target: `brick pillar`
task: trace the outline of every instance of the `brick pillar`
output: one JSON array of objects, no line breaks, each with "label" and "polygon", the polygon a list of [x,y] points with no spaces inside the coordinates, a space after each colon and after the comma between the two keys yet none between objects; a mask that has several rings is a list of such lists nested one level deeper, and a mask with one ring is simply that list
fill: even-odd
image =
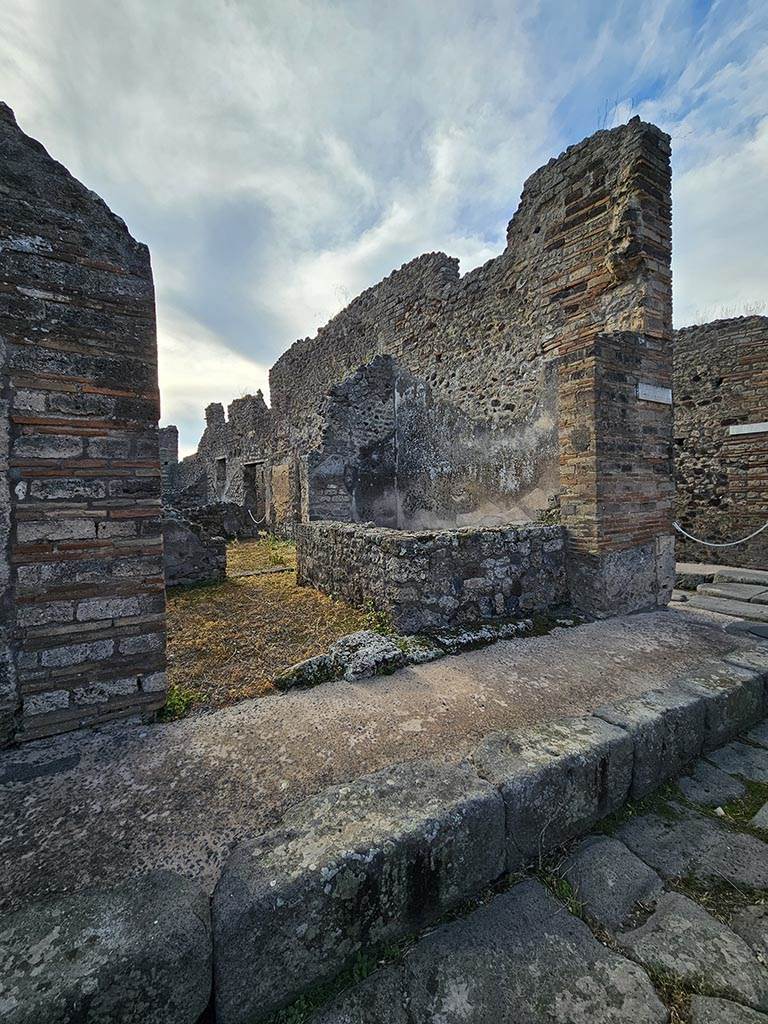
[{"label": "brick pillar", "polygon": [[0,716],[11,722],[4,739],[25,740],[132,715],[148,716],[165,700],[165,610],[160,523],[160,475],[157,426],[159,404],[153,284],[148,249],[130,236],[123,222],[19,129],[9,108],[0,103],[0,377],[0,529],[0,582],[5,639],[0,634],[0,657],[10,647],[12,675],[0,667]]},{"label": "brick pillar", "polygon": [[601,616],[666,605],[674,581],[672,427],[671,385],[672,369],[671,290],[671,184],[668,137],[652,126],[634,121],[621,130],[614,156],[621,169],[613,188],[591,207],[583,199],[563,224],[566,251],[570,248],[580,266],[570,274],[589,284],[578,296],[562,293],[567,309],[563,328],[557,338],[558,395],[562,521],[567,528],[569,578],[573,602],[584,611]]}]

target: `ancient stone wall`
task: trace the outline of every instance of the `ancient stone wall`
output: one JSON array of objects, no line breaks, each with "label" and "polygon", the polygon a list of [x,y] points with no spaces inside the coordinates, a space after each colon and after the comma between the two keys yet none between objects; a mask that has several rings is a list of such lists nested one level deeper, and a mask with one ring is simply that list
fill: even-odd
[{"label": "ancient stone wall", "polygon": [[165,702],[165,607],[160,528],[160,474],[157,427],[159,405],[153,284],[148,249],[131,237],[122,221],[18,128],[9,108],[0,104],[0,465],[0,516],[4,527],[0,544],[0,591],[3,595],[3,642],[10,653],[1,656],[4,738],[29,739],[119,717],[152,712]]},{"label": "ancient stone wall", "polygon": [[410,532],[352,524],[325,522],[298,525],[296,532],[299,585],[310,585],[362,607],[368,604],[389,614],[397,628],[408,633],[472,625],[551,609],[566,601],[563,533],[561,527],[528,525],[520,527],[470,528],[438,532]]},{"label": "ancient stone wall", "polygon": [[[768,521],[768,317],[750,316],[683,328],[675,333],[674,352],[676,514],[681,525],[694,536],[719,543],[743,538]],[[743,545],[724,548],[703,547],[678,535],[676,543],[678,560],[709,562],[764,569],[768,568],[768,529]]]},{"label": "ancient stone wall", "polygon": [[223,537],[213,535],[174,510],[165,509],[162,524],[164,570],[166,587],[205,584],[223,581],[226,576],[226,542]]},{"label": "ancient stone wall", "polygon": [[[244,431],[232,406],[227,420],[221,406],[211,407],[199,455],[181,464],[180,480],[216,499],[242,500],[245,462],[261,464],[260,507],[271,527],[292,532],[296,523],[323,517],[404,527],[438,527],[526,520],[558,503],[567,533],[572,597],[584,610],[599,615],[665,604],[673,584],[671,350],[671,190],[669,138],[636,118],[623,127],[597,133],[567,150],[527,179],[501,255],[460,278],[457,261],[437,252],[417,258],[357,298],[314,336],[297,342],[277,361],[270,374],[272,410],[260,407],[258,430]],[[397,368],[378,359],[391,356]]]},{"label": "ancient stone wall", "polygon": [[158,433],[162,488],[163,495],[171,495],[175,488],[175,477],[178,465],[178,429],[174,424],[159,429]]}]

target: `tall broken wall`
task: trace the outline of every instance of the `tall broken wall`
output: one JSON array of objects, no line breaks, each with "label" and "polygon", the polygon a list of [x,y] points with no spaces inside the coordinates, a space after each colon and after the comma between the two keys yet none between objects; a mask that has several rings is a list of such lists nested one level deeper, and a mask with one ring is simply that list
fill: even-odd
[{"label": "tall broken wall", "polygon": [[165,701],[165,604],[160,529],[160,474],[157,426],[159,405],[153,284],[148,249],[130,236],[123,222],[18,127],[9,108],[0,103],[0,622],[0,741],[33,738],[130,715],[150,713]]},{"label": "tall broken wall", "polygon": [[[495,479],[510,482],[510,497],[524,498],[523,479],[534,489],[546,480],[560,498],[563,524],[567,527],[569,576],[574,599],[586,610],[601,615],[666,603],[673,579],[672,505],[671,314],[671,187],[669,138],[653,126],[634,119],[627,125],[594,135],[549,162],[526,181],[518,210],[509,225],[504,253],[461,278],[456,261],[438,252],[417,258],[357,298],[314,337],[297,342],[272,367],[270,382],[276,434],[283,448],[311,449],[323,441],[322,395],[377,355],[390,354],[430,388],[435,400],[454,406],[491,439],[497,436],[499,454],[521,445],[520,465],[496,469]],[[452,441],[465,450],[471,438],[462,432]],[[439,476],[443,466],[424,467]]]},{"label": "tall broken wall", "polygon": [[[683,528],[695,536],[718,544],[744,538],[768,521],[768,317],[748,316],[689,327],[675,332],[674,350],[676,514]],[[678,560],[711,562],[762,569],[768,568],[768,529],[745,543],[724,548],[704,546],[677,536]]]}]

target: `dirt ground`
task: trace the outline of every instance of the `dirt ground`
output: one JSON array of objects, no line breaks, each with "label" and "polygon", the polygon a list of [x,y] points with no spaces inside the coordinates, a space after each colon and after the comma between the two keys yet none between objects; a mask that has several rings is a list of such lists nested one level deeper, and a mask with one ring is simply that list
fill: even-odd
[{"label": "dirt ground", "polygon": [[[271,680],[284,669],[307,657],[322,653],[341,635],[370,626],[370,615],[309,588],[296,587],[295,550],[289,543],[267,538],[256,541],[234,542],[228,546],[227,580],[220,584],[190,588],[174,588],[168,592],[168,665],[171,691],[165,718],[171,719],[187,713],[225,706],[273,692]],[[290,571],[268,571],[288,567]]]}]

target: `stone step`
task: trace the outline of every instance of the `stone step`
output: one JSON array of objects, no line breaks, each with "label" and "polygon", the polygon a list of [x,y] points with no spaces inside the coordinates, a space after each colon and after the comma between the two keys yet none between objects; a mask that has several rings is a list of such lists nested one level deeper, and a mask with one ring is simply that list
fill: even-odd
[{"label": "stone step", "polygon": [[741,600],[753,603],[768,604],[768,588],[758,584],[734,583],[703,583],[696,588],[698,592],[710,596],[728,599]]},{"label": "stone step", "polygon": [[768,588],[768,570],[729,568],[731,567],[723,567],[714,574],[714,583],[739,583],[761,585]]},{"label": "stone step", "polygon": [[768,606],[750,602],[714,597],[699,593],[694,593],[687,603],[689,607],[715,612],[726,616],[749,619],[761,622],[768,622]]}]

